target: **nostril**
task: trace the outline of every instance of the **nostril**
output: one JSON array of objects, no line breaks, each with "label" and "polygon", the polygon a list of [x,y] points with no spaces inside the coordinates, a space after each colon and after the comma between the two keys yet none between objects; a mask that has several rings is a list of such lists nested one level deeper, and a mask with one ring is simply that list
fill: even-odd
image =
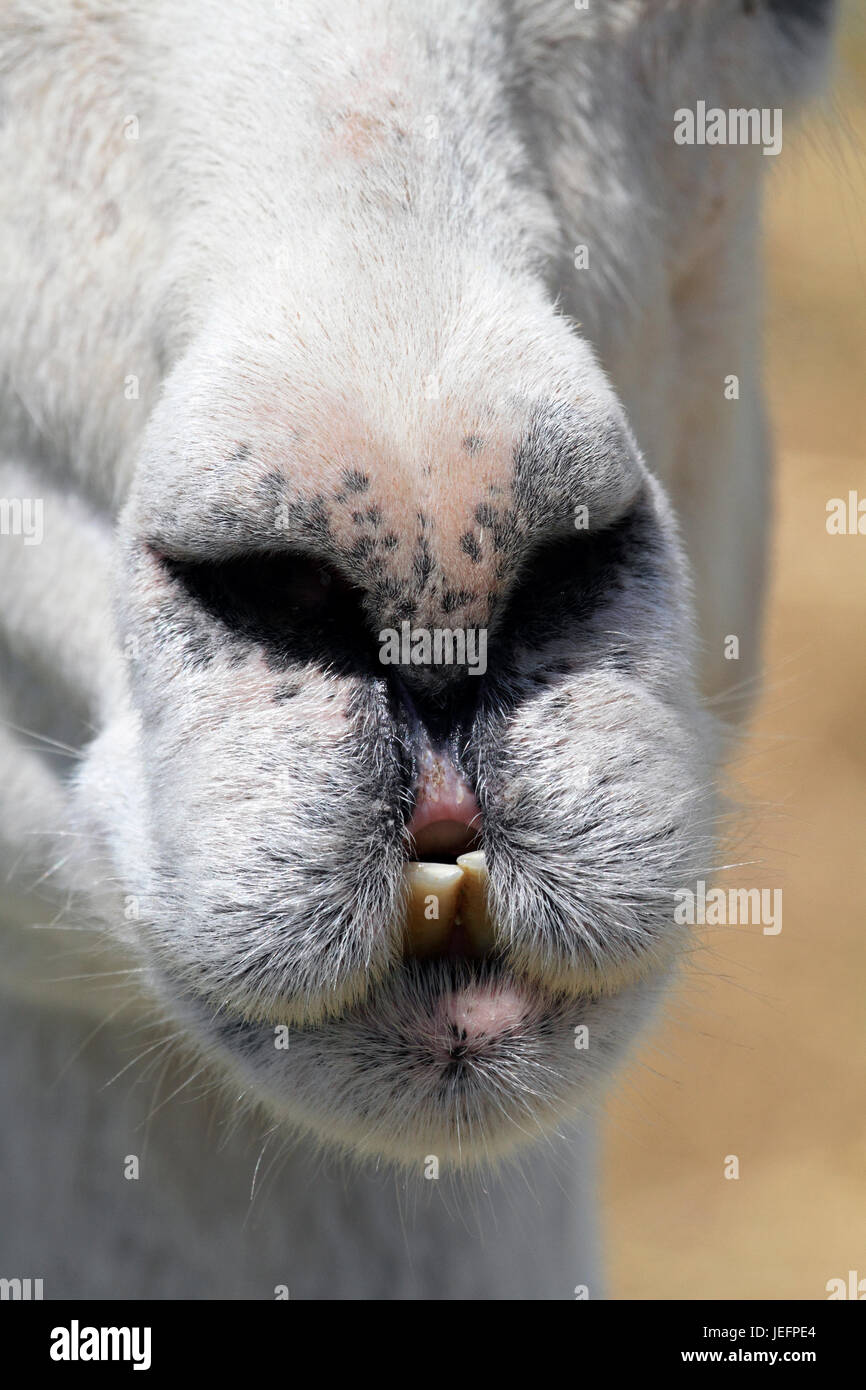
[{"label": "nostril", "polygon": [[286,551],[254,551],[210,559],[173,557],[148,544],[145,550],[193,606],[191,612],[205,615],[233,636],[256,643],[274,664],[314,662],[341,674],[368,676],[373,668],[373,657],[368,639],[361,593],[322,559]]}]

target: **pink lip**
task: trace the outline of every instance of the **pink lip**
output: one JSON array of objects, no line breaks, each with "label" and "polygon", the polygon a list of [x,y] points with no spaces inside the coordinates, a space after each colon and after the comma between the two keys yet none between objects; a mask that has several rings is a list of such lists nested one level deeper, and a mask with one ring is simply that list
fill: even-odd
[{"label": "pink lip", "polygon": [[485,984],[466,987],[447,994],[439,1001],[434,1015],[436,1024],[449,1030],[448,1035],[457,1034],[466,1045],[472,1046],[493,1040],[508,1030],[519,1027],[527,1016],[529,1001],[521,990],[511,985]]},{"label": "pink lip", "polygon": [[466,781],[447,757],[428,748],[424,751],[415,809],[407,828],[416,855],[429,857],[434,854],[460,854],[471,848],[476,842],[481,826],[481,812],[476,797]]}]

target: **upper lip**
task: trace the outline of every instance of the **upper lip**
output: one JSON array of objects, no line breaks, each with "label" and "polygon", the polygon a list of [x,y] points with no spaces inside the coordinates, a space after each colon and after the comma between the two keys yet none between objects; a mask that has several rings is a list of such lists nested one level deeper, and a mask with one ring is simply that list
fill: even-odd
[{"label": "upper lip", "polygon": [[414,811],[406,829],[409,845],[416,859],[450,860],[478,846],[482,820],[480,807],[474,793],[447,753],[434,749],[426,742],[419,755],[419,772]]}]

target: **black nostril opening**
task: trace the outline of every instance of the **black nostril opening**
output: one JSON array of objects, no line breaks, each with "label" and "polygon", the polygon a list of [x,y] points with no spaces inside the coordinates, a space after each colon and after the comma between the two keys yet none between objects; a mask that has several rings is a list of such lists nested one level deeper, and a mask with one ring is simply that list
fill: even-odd
[{"label": "black nostril opening", "polygon": [[368,676],[374,670],[372,650],[367,633],[362,594],[326,563],[308,556],[281,551],[252,552],[209,560],[175,558],[152,549],[167,574],[200,611],[236,637],[259,645],[271,665],[279,667],[288,663],[315,662],[341,674]]}]

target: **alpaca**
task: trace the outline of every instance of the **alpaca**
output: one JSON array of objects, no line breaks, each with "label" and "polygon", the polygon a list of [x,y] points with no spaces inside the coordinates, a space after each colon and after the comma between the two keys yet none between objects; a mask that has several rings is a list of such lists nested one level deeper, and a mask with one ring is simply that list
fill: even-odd
[{"label": "alpaca", "polygon": [[[783,146],[782,123],[819,83],[834,13],[823,0],[427,0],[219,0],[207,7],[156,0],[10,0],[0,24],[2,501],[3,1004],[0,1091],[4,1116],[0,1274],[42,1279],[46,1298],[596,1298],[604,1294],[594,1197],[595,1135],[605,1085],[662,1005],[690,942],[673,917],[674,893],[713,867],[717,775],[735,720],[724,694],[758,673],[769,447],[760,380],[758,230],[762,180]],[[724,650],[736,636],[736,683]]]}]

